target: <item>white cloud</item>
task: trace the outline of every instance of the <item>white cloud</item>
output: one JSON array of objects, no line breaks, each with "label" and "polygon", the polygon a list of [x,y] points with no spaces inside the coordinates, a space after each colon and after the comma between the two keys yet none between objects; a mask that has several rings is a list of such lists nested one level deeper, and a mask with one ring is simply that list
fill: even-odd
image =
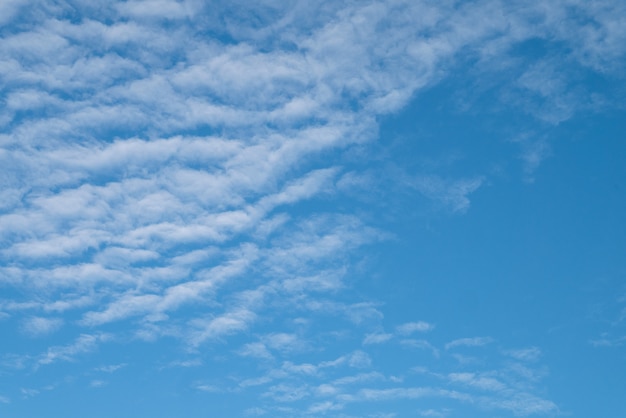
[{"label": "white cloud", "polygon": [[376,372],[370,372],[366,373],[362,373],[355,375],[342,377],[337,379],[333,381],[333,385],[349,385],[356,384],[378,380],[385,380],[385,376],[380,373]]},{"label": "white cloud", "polygon": [[373,333],[371,334],[367,334],[364,339],[363,342],[364,345],[375,344],[380,344],[389,341],[393,336],[392,334],[386,333]]},{"label": "white cloud", "polygon": [[267,346],[273,349],[285,352],[289,352],[303,347],[303,343],[296,334],[280,333],[271,333],[273,334],[268,334],[262,337],[262,339]]},{"label": "white cloud", "polygon": [[246,309],[240,309],[228,312],[212,318],[193,320],[193,324],[198,330],[191,335],[190,342],[193,346],[197,346],[207,340],[217,339],[247,329],[249,325],[256,317],[254,313]]},{"label": "white cloud", "polygon": [[483,184],[484,179],[480,177],[476,178],[457,180],[445,180],[437,176],[424,176],[415,180],[412,185],[422,194],[440,204],[453,212],[463,213],[469,209],[470,205],[469,195],[478,189]]},{"label": "white cloud", "polygon": [[597,347],[618,347],[623,345],[626,340],[626,336],[623,336],[615,338],[608,338],[604,337],[602,338],[590,340],[589,342],[592,346]]},{"label": "white cloud", "polygon": [[529,134],[525,134],[513,139],[512,142],[519,144],[521,151],[520,157],[523,163],[523,167],[525,176],[525,180],[531,183],[534,182],[535,173],[543,161],[551,156],[552,152],[551,144],[546,140],[548,139]]},{"label": "white cloud", "polygon": [[273,359],[273,356],[264,344],[260,342],[253,343],[249,343],[244,345],[238,352],[240,355],[244,356],[255,357],[265,359]]},{"label": "white cloud", "polygon": [[[434,372],[422,367],[413,368],[414,373],[387,376],[379,370],[386,360],[387,352],[372,353],[356,350],[331,360],[315,363],[291,361],[292,352],[272,352],[273,357],[269,360],[259,355],[261,375],[250,372],[251,377],[243,378],[232,388],[225,386],[224,391],[254,390],[263,392],[261,408],[268,413],[282,414],[286,411],[277,409],[282,403],[291,405],[289,414],[300,415],[320,405],[335,405],[349,411],[352,404],[366,402],[378,406],[394,400],[429,398],[436,398],[448,400],[441,409],[426,409],[423,416],[445,416],[450,414],[452,402],[489,411],[494,409],[507,410],[517,415],[548,414],[558,410],[553,402],[537,396],[536,384],[545,376],[545,370],[534,363],[524,365],[510,361],[511,354],[517,350],[501,350],[494,354],[501,357],[487,361],[480,359],[473,363],[457,364],[448,360],[456,354],[444,352],[434,360],[433,367],[440,371]],[[458,339],[455,346],[475,346],[488,343],[489,339],[483,338]],[[505,363],[503,368],[479,370],[486,365],[495,365]],[[276,340],[293,340],[289,334],[278,336]],[[356,375],[351,373],[355,366],[361,369]],[[254,348],[266,349],[264,344],[258,343]],[[428,344],[422,348],[433,347]]]},{"label": "white cloud", "polygon": [[307,387],[301,385],[297,385],[279,384],[270,387],[267,392],[265,392],[262,396],[271,398],[276,401],[281,403],[288,402],[293,402],[304,398],[309,395]]},{"label": "white cloud", "polygon": [[250,408],[244,411],[244,414],[248,416],[261,416],[267,414],[267,411],[261,408],[256,407],[254,408]]},{"label": "white cloud", "polygon": [[264,385],[273,381],[273,378],[269,376],[261,376],[263,377],[245,379],[239,383],[239,386],[243,388],[254,386],[257,386]]},{"label": "white cloud", "polygon": [[93,380],[90,382],[90,386],[94,388],[98,388],[107,385],[107,382],[102,380]]},{"label": "white cloud", "polygon": [[169,367],[185,367],[183,368],[196,367],[201,366],[203,363],[201,359],[195,359],[183,360],[179,360],[173,361],[168,364]]},{"label": "white cloud", "polygon": [[517,394],[510,399],[496,400],[491,402],[492,406],[493,406],[511,411],[518,415],[524,416],[536,414],[550,414],[559,413],[559,409],[556,404],[551,401],[543,399],[533,395],[521,393],[523,394]]},{"label": "white cloud", "polygon": [[139,0],[127,1],[129,2],[120,3],[116,5],[121,14],[125,16],[129,16],[139,18],[151,18],[174,19],[179,19],[192,16],[197,11],[196,2],[190,1],[186,1],[182,2],[169,0],[153,0],[147,1]]},{"label": "white cloud", "polygon": [[63,346],[54,346],[49,348],[46,353],[40,355],[36,362],[37,366],[50,364],[59,361],[72,361],[76,356],[93,351],[98,347],[99,343],[107,341],[111,339],[110,335],[102,333],[97,334],[82,334],[71,344]]},{"label": "white cloud", "polygon": [[318,370],[318,367],[312,364],[307,363],[299,364],[294,364],[290,362],[286,362],[281,366],[282,370],[290,374],[294,374],[313,375],[317,374]]},{"label": "white cloud", "polygon": [[410,339],[402,339],[400,342],[402,346],[412,348],[431,351],[434,357],[438,358],[440,355],[439,350],[426,340]]},{"label": "white cloud", "polygon": [[32,317],[25,320],[22,327],[23,332],[30,336],[37,337],[47,335],[52,333],[58,330],[63,324],[63,320],[59,318]]},{"label": "white cloud", "polygon": [[406,388],[378,389],[361,389],[352,400],[365,401],[379,401],[403,399],[417,399],[427,397],[444,397],[453,399],[466,400],[472,399],[468,395],[458,392],[426,387],[410,387]]},{"label": "white cloud", "polygon": [[532,362],[537,360],[542,356],[541,350],[537,347],[531,347],[527,348],[511,350],[505,352],[510,356],[521,361]]},{"label": "white cloud", "polygon": [[24,398],[30,398],[35,396],[39,394],[40,392],[39,390],[30,388],[20,388],[20,392]]},{"label": "white cloud", "polygon": [[412,334],[416,332],[425,332],[430,331],[434,329],[434,325],[423,321],[416,322],[410,322],[402,324],[396,327],[397,332],[402,335],[408,335]]},{"label": "white cloud", "polygon": [[353,353],[349,356],[348,363],[351,367],[360,368],[370,367],[372,361],[369,355],[362,351],[358,350]]},{"label": "white cloud", "polygon": [[457,383],[462,383],[482,390],[495,391],[501,391],[507,388],[503,383],[492,377],[488,376],[477,376],[473,373],[452,373],[447,376],[452,382]]},{"label": "white cloud", "polygon": [[0,23],[3,24],[10,22],[13,17],[18,13],[20,9],[29,3],[25,0],[7,0],[0,3]]},{"label": "white cloud", "polygon": [[200,384],[194,387],[196,388],[196,389],[204,392],[213,393],[218,393],[223,392],[223,389],[214,385]]},{"label": "white cloud", "polygon": [[120,369],[125,367],[128,365],[125,363],[121,363],[119,364],[104,366],[96,368],[97,371],[101,371],[107,373],[111,373],[115,372]]},{"label": "white cloud", "polygon": [[329,401],[325,401],[311,405],[308,410],[308,414],[325,414],[332,411],[338,411],[342,409],[343,405]]},{"label": "white cloud", "polygon": [[423,410],[419,412],[420,416],[429,417],[444,417],[448,415],[449,414],[449,410],[441,410],[430,409],[426,410]]},{"label": "white cloud", "polygon": [[445,345],[446,350],[451,349],[457,347],[480,347],[491,343],[494,340],[490,337],[474,337],[470,338],[462,338],[454,340],[450,342]]},{"label": "white cloud", "polygon": [[[161,0],[73,4],[82,19],[70,20],[54,8],[13,0],[0,3],[0,22],[10,26],[0,41],[0,77],[4,80],[6,102],[0,111],[0,260],[3,285],[19,290],[11,300],[0,300],[0,307],[30,335],[45,335],[58,329],[70,313],[81,319],[77,325],[94,329],[93,334],[79,334],[72,344],[52,347],[36,361],[40,364],[71,360],[113,337],[96,331],[116,320],[146,338],[172,334],[194,346],[252,329],[258,323],[282,317],[285,306],[312,321],[322,314],[350,320],[353,326],[381,325],[381,304],[342,297],[358,249],[386,236],[335,205],[334,198],[355,189],[366,190],[372,177],[344,166],[337,153],[377,138],[379,116],[397,111],[419,93],[456,70],[455,62],[469,56],[477,63],[474,71],[492,74],[503,69],[512,46],[529,39],[560,42],[571,50],[566,63],[616,75],[624,70],[611,65],[625,54],[624,7],[614,2],[560,2],[544,5],[483,1],[462,4],[400,1],[307,3],[266,2],[232,8],[212,4],[225,18],[206,16],[202,2]],[[571,81],[555,60],[547,59],[506,72],[516,106],[551,124],[561,123],[584,107],[578,94],[568,94]],[[426,175],[411,180],[410,186],[450,212],[462,213],[470,209],[470,196],[487,181],[470,173],[458,177]],[[266,332],[255,341],[243,343],[238,355],[278,360],[312,343],[291,330]],[[549,154],[549,143],[533,137],[519,141],[529,177]],[[336,363],[365,369],[373,364],[372,355],[358,350]],[[309,391],[297,386],[276,386],[273,393],[279,400],[302,399]],[[417,397],[429,390],[413,388],[388,392],[362,392],[371,398]],[[403,336],[433,330],[431,323],[415,322],[398,325],[396,333]],[[488,344],[491,338],[465,338],[446,343],[446,349]],[[380,332],[365,335],[362,346],[386,343],[397,335]],[[232,43],[204,37],[207,26],[225,33]],[[310,407],[319,412],[332,411],[342,404],[326,400]],[[403,339],[402,345],[436,350],[425,341]],[[534,351],[508,353],[522,361],[536,361]],[[533,399],[518,399],[515,404],[530,411]],[[302,372],[323,366],[290,364]],[[18,30],[10,23],[18,13],[23,20]],[[577,13],[593,24],[567,18]],[[194,318],[185,318],[185,308],[194,309]],[[255,13],[270,6],[272,14]],[[484,68],[503,62],[490,73]]]}]

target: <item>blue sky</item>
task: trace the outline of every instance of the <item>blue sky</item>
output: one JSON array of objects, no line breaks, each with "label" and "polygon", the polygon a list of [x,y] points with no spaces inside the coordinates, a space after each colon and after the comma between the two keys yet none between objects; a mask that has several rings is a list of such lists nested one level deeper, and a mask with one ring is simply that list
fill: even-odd
[{"label": "blue sky", "polygon": [[9,1],[0,2],[0,411],[1,417],[378,417],[622,417],[626,415],[626,221],[626,108],[626,7],[622,2],[563,0],[541,3],[514,1],[214,1]]}]

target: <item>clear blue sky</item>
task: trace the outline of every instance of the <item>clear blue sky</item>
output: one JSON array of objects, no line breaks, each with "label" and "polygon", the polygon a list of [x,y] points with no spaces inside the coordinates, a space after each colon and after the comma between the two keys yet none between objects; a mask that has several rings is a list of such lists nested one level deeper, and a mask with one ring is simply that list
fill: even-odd
[{"label": "clear blue sky", "polygon": [[616,1],[356,1],[53,1],[4,0],[0,7],[0,417],[128,418],[211,417],[530,417],[622,418],[626,413],[626,3]]}]

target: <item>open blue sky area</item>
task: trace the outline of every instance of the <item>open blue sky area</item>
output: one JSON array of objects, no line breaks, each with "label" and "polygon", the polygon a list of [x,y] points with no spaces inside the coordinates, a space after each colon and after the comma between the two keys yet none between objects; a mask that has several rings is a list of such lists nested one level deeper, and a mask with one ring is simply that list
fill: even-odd
[{"label": "open blue sky area", "polygon": [[141,0],[5,0],[0,2],[0,417],[128,418],[211,417],[369,417],[501,418],[520,417],[625,418],[626,414],[626,3],[615,0],[529,2],[496,0],[259,1]]}]

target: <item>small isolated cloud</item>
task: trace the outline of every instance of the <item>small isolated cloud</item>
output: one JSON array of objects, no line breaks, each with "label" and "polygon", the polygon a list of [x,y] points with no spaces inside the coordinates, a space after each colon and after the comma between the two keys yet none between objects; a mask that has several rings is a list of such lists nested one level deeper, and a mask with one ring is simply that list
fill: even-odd
[{"label": "small isolated cloud", "polygon": [[486,345],[494,341],[491,337],[474,337],[472,338],[463,338],[452,341],[446,344],[445,347],[446,350],[457,347],[478,347]]},{"label": "small isolated cloud", "polygon": [[274,379],[271,377],[267,376],[263,376],[261,377],[245,379],[239,383],[239,387],[244,388],[264,385],[272,381]]},{"label": "small isolated cloud", "polygon": [[30,355],[3,354],[5,355],[0,356],[0,367],[5,368],[17,370],[24,369],[27,365],[32,359]]},{"label": "small isolated cloud", "polygon": [[534,177],[535,173],[541,164],[545,159],[549,158],[552,152],[550,144],[546,139],[540,138],[532,138],[528,135],[525,135],[511,141],[517,143],[518,143],[521,148],[521,153],[520,157],[522,161],[525,178],[526,181],[530,183],[534,182]]},{"label": "small isolated cloud", "polygon": [[30,388],[21,388],[20,391],[23,397],[26,398],[30,398],[35,396],[39,394],[40,392],[39,390]]},{"label": "small isolated cloud", "polygon": [[168,364],[169,367],[184,367],[182,368],[196,367],[201,366],[203,363],[201,359],[190,359],[188,360],[179,360],[173,361]]},{"label": "small isolated cloud", "polygon": [[9,404],[11,402],[10,398],[9,398],[5,396],[0,395],[0,403]]},{"label": "small isolated cloud", "polygon": [[396,327],[397,332],[402,335],[409,335],[415,332],[426,332],[434,329],[434,325],[428,323],[423,321],[417,322],[409,322]]},{"label": "small isolated cloud", "polygon": [[22,325],[22,331],[27,335],[33,337],[37,337],[47,335],[52,333],[58,330],[63,324],[63,320],[59,318],[32,317],[25,320]]},{"label": "small isolated cloud", "polygon": [[541,350],[536,347],[529,347],[531,348],[509,350],[505,353],[518,360],[523,361],[530,362],[538,360],[541,356]]},{"label": "small isolated cloud", "polygon": [[590,340],[589,343],[594,347],[615,347],[622,346],[626,340],[626,336],[615,338],[609,338],[605,336],[604,337],[597,339]]},{"label": "small isolated cloud", "polygon": [[109,340],[111,337],[107,334],[102,333],[94,335],[84,334],[80,335],[72,344],[61,346],[54,346],[49,348],[46,353],[41,355],[37,362],[37,365],[44,365],[53,363],[57,361],[71,361],[78,355],[93,351],[97,348],[99,343]]},{"label": "small isolated cloud", "polygon": [[195,389],[199,390],[199,391],[211,393],[216,393],[223,392],[223,389],[215,385],[201,384],[195,386]]},{"label": "small isolated cloud", "polygon": [[111,373],[115,372],[120,369],[127,366],[127,364],[125,363],[121,363],[119,364],[113,365],[109,365],[96,368],[96,371],[99,371],[107,373]]},{"label": "small isolated cloud", "polygon": [[454,180],[446,180],[438,176],[431,175],[418,178],[412,183],[415,188],[426,197],[436,202],[451,211],[457,213],[464,213],[469,209],[470,205],[469,195],[475,191],[483,184],[484,180],[482,177],[477,177],[468,179]]},{"label": "small isolated cloud", "polygon": [[93,380],[90,382],[90,386],[94,388],[97,388],[105,386],[107,383],[106,381],[100,380]]},{"label": "small isolated cloud", "polygon": [[380,344],[389,341],[393,336],[392,334],[386,333],[373,333],[371,334],[367,334],[364,339],[363,341],[363,345],[378,344]]}]

